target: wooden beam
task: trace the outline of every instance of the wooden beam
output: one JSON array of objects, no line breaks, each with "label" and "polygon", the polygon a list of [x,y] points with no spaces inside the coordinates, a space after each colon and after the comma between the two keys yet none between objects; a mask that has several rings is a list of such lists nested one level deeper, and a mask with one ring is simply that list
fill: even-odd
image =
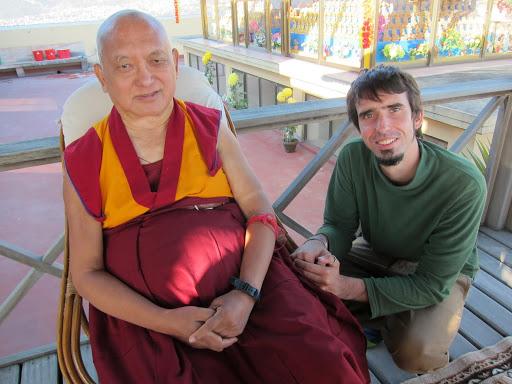
[{"label": "wooden beam", "polygon": [[60,161],[60,141],[58,136],[6,144],[0,144],[0,171],[4,171],[13,169],[45,164],[52,163]]},{"label": "wooden beam", "polygon": [[[338,98],[269,106],[231,112],[237,130],[263,130],[279,128],[289,125],[305,124],[325,120],[333,120],[346,119],[346,101],[342,98]],[[455,88],[452,83],[443,86],[422,88],[422,98],[425,105],[436,104],[506,95],[512,91],[512,80],[501,79],[495,80],[471,81],[458,84]],[[0,171],[60,161],[59,137],[49,137],[42,139],[0,145]]]},{"label": "wooden beam", "polygon": [[59,373],[56,355],[48,355],[25,362],[22,367],[20,384],[57,384],[59,383],[58,379]]},{"label": "wooden beam", "polygon": [[340,146],[346,139],[351,125],[349,121],[344,121],[341,126],[314,157],[302,170],[298,176],[294,179],[283,193],[278,198],[273,205],[276,210],[283,211],[314,176],[318,171]]},{"label": "wooden beam", "polygon": [[502,96],[512,92],[512,80],[506,79],[493,79],[491,80],[482,80],[463,82],[455,84],[451,83],[448,83],[442,86],[421,88],[422,101],[424,105],[429,105],[447,103],[457,101],[461,101],[486,98],[494,96]]},{"label": "wooden beam", "polygon": [[13,260],[32,267],[42,272],[47,273],[56,277],[60,278],[63,270],[62,265],[58,264],[56,265],[52,265],[42,260],[42,258],[32,252],[0,240],[0,254]]},{"label": "wooden beam", "polygon": [[20,376],[20,372],[21,370],[19,365],[14,365],[4,368],[0,368],[0,383],[5,384],[19,384]]},{"label": "wooden beam", "polygon": [[[499,117],[496,123],[502,125],[500,130],[496,129],[493,139],[491,155],[488,165],[488,167],[492,164],[493,168],[488,171],[488,195],[485,219],[486,225],[496,230],[500,230],[504,228],[508,220],[512,223],[512,121],[512,97],[509,96],[504,106],[505,111],[500,111]],[[512,230],[512,228],[507,229]]]},{"label": "wooden beam", "polygon": [[478,115],[473,121],[464,131],[457,139],[450,148],[450,151],[457,153],[464,149],[470,140],[475,136],[477,132],[494,112],[499,105],[504,102],[506,96],[494,96],[485,106]]},{"label": "wooden beam", "polygon": [[[0,358],[0,368],[4,368],[13,365],[17,364],[21,364],[26,361],[29,360],[56,353],[57,349],[56,343],[51,343],[46,345],[41,346],[27,350],[13,354]],[[88,338],[82,337],[80,341],[80,345],[89,344]]]},{"label": "wooden beam", "polygon": [[[33,268],[27,274],[24,278],[13,290],[0,306],[0,325],[3,321],[15,307],[19,302],[28,292],[42,276],[45,273]],[[64,232],[56,242],[55,242],[41,259],[41,261],[50,265],[54,262],[64,249]]]},{"label": "wooden beam", "polygon": [[283,212],[275,208],[276,214],[283,224],[285,225],[302,236],[306,239],[312,236],[313,234],[308,230],[297,222],[288,216]]}]

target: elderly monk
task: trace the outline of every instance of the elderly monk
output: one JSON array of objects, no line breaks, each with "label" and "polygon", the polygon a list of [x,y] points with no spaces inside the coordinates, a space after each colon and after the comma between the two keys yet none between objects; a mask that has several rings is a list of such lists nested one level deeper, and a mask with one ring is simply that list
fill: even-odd
[{"label": "elderly monk", "polygon": [[110,114],[90,128],[85,135],[67,147],[65,154],[64,197],[69,228],[71,274],[77,291],[90,302],[90,337],[94,361],[101,383],[369,383],[365,352],[365,342],[359,325],[335,296],[304,285],[292,271],[290,259],[283,247],[273,250],[279,229],[269,203],[246,161],[234,136],[221,118],[221,111],[174,99],[178,52],[171,47],[161,24],[151,16],[137,11],[122,11],[111,16],[99,28],[97,40],[100,63],[95,66],[95,73],[114,104]]}]

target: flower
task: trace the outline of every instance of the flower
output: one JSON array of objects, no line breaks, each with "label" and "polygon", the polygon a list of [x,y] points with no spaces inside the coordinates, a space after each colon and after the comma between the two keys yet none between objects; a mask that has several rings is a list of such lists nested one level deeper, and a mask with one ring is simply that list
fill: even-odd
[{"label": "flower", "polygon": [[266,41],[265,31],[259,31],[255,33],[255,38],[256,44],[260,47],[265,47]]},{"label": "flower", "polygon": [[238,75],[234,72],[232,72],[228,77],[228,85],[231,87],[233,87],[238,83],[239,79]]},{"label": "flower", "polygon": [[235,72],[231,72],[228,77],[227,80],[228,89],[224,99],[228,104],[232,108],[237,109],[243,109],[247,108],[248,104],[247,98],[244,89],[243,85],[240,81],[239,75]]},{"label": "flower", "polygon": [[272,44],[272,48],[276,49],[281,47],[281,36],[280,32],[275,32],[277,33],[272,34],[271,38]]},{"label": "flower", "polygon": [[404,48],[400,45],[395,43],[389,43],[384,46],[384,47],[382,51],[383,54],[386,58],[387,59],[391,61],[397,61],[405,56],[405,52]]},{"label": "flower", "polygon": [[213,85],[213,81],[216,74],[215,67],[215,63],[211,61],[212,56],[211,52],[207,51],[206,51],[202,57],[202,61],[205,66],[204,71],[206,77],[208,81],[211,85]]},{"label": "flower", "polygon": [[281,103],[287,102],[286,101],[286,97],[281,90],[276,96],[276,100]]},{"label": "flower", "polygon": [[281,91],[277,93],[276,98],[277,102],[280,103],[286,103],[284,102],[290,103],[294,103],[297,101],[292,97],[293,93],[292,89],[288,87],[286,87],[281,90]]},{"label": "flower", "polygon": [[207,65],[210,61],[212,57],[212,56],[211,52],[207,51],[206,51],[204,55],[202,57],[202,61],[204,65]]},{"label": "flower", "polygon": [[256,32],[260,29],[259,25],[257,21],[253,19],[249,23],[249,30],[251,33],[255,33]]},{"label": "flower", "polygon": [[285,88],[281,91],[283,94],[285,98],[291,97],[293,94],[293,92],[291,88],[287,87]]}]

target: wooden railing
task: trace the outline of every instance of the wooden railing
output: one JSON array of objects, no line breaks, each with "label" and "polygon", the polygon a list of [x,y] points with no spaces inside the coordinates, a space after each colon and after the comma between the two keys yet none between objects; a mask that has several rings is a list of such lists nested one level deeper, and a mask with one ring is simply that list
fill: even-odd
[{"label": "wooden railing", "polygon": [[[452,151],[459,152],[469,143],[492,113],[498,110],[497,118],[486,173],[488,196],[484,218],[486,225],[495,229],[512,228],[512,219],[509,215],[512,197],[512,80],[484,80],[422,89],[424,105],[430,105],[474,99],[491,98],[470,125],[451,147]],[[290,125],[305,124],[321,121],[342,120],[341,126],[272,205],[283,223],[305,237],[312,235],[308,230],[284,213],[285,209],[322,166],[335,152],[354,128],[346,119],[346,104],[344,99],[331,99],[278,105],[233,112],[232,117],[238,131],[242,133],[246,131],[274,129]],[[63,233],[50,249],[43,255],[36,255],[6,242],[0,239],[0,254],[15,261],[32,267],[32,269],[0,306],[0,324],[26,293],[45,272],[59,278],[63,266],[54,262],[65,246]],[[0,145],[0,171],[57,162],[60,158],[59,140],[56,136],[43,139]]]}]

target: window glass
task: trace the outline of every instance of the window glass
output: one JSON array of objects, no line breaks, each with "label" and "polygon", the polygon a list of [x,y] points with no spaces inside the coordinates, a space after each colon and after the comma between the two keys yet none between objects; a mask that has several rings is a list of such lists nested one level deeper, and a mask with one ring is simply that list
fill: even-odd
[{"label": "window glass", "polygon": [[434,57],[438,60],[445,60],[455,57],[474,57],[480,55],[482,46],[482,37],[487,11],[487,0],[465,0],[461,1],[449,0],[441,0],[437,29]]},{"label": "window glass", "polygon": [[249,14],[248,18],[249,38],[249,46],[254,47],[266,48],[265,17],[265,0],[248,0],[248,8]]},{"label": "window glass", "polygon": [[218,0],[219,23],[220,39],[224,41],[231,42],[233,38],[232,29],[232,17],[231,0]]},{"label": "window glass", "polygon": [[495,54],[503,54],[512,52],[512,1],[506,0],[498,0],[493,3],[493,5],[490,22],[489,31],[487,38],[487,48],[486,53]]},{"label": "window glass", "polygon": [[217,39],[217,24],[215,10],[215,1],[217,0],[206,0],[206,14],[207,20],[208,38],[213,39]]},{"label": "window glass", "polygon": [[318,57],[319,20],[319,0],[291,0],[290,13],[290,52],[296,55],[314,58]]},{"label": "window glass", "polygon": [[359,67],[362,55],[362,48],[363,38],[365,47],[369,48],[372,37],[373,13],[370,1],[338,0],[325,0],[324,25],[323,58],[329,62],[347,64]]},{"label": "window glass", "polygon": [[271,26],[271,46],[272,52],[281,53],[282,45],[282,0],[271,0],[270,4]]},{"label": "window glass", "polygon": [[420,60],[426,60],[431,39],[432,13],[433,1],[427,0],[383,0],[380,4],[377,26],[378,33],[377,38],[376,63],[387,62],[398,62]]},{"label": "window glass", "polygon": [[244,2],[242,1],[238,1],[237,4],[237,13],[238,35],[238,43],[243,46],[245,46],[245,11]]}]

